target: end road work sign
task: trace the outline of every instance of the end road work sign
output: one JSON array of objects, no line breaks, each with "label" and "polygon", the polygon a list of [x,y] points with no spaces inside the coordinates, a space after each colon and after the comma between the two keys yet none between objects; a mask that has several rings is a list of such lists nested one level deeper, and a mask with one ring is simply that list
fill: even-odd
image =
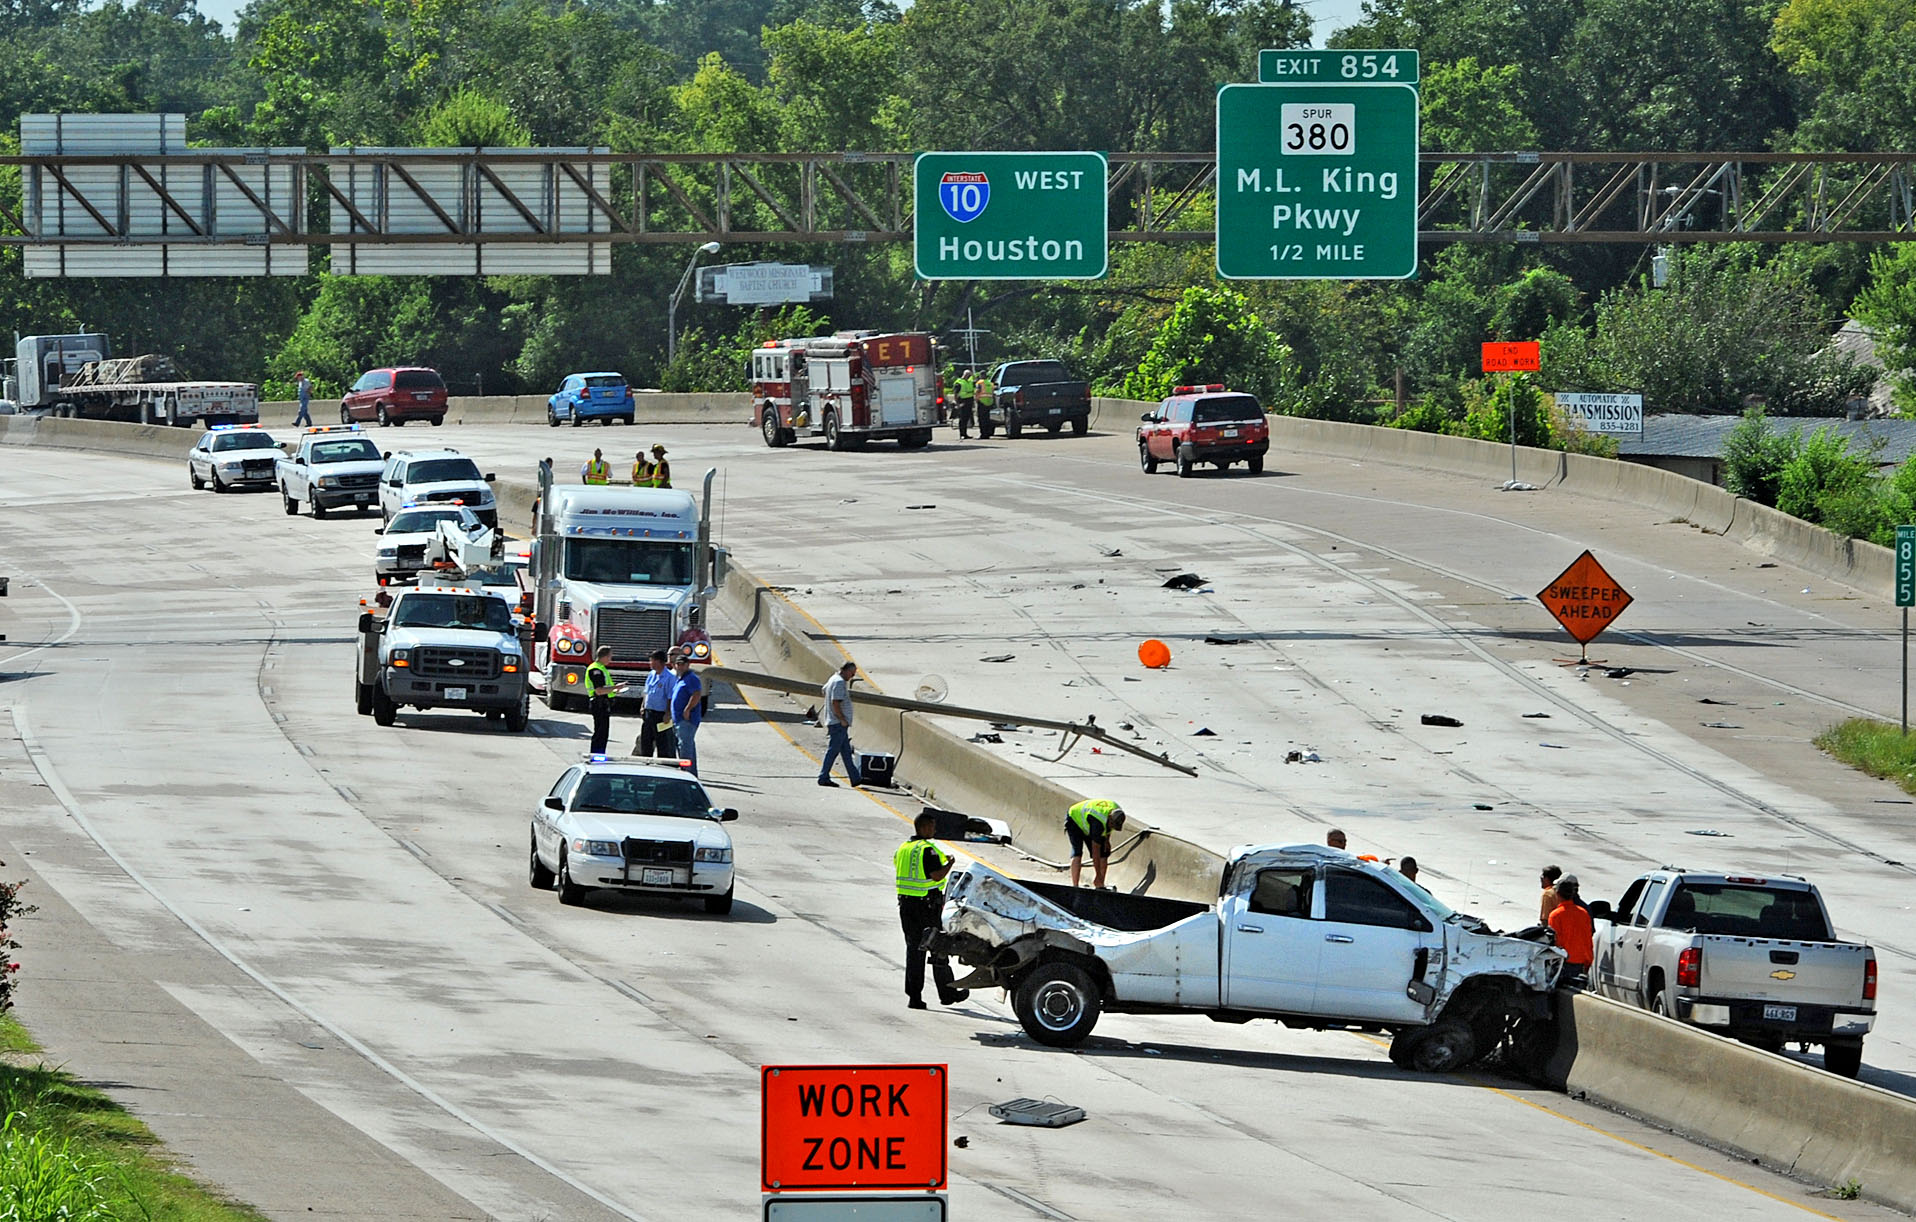
[{"label": "end road work sign", "polygon": [[947,1066],[936,1064],[895,1065],[791,1065],[762,1067],[762,1189],[767,1192],[831,1189],[934,1191],[946,1183]]},{"label": "end road work sign", "polygon": [[1589,551],[1585,551],[1538,595],[1539,600],[1580,645],[1586,645],[1612,623],[1633,601],[1632,596],[1619,586]]},{"label": "end road work sign", "polygon": [[1107,273],[1107,164],[1103,153],[1073,152],[928,152],[919,155],[914,164],[914,253],[916,274],[923,279],[1023,280],[1030,279],[1099,279]]}]

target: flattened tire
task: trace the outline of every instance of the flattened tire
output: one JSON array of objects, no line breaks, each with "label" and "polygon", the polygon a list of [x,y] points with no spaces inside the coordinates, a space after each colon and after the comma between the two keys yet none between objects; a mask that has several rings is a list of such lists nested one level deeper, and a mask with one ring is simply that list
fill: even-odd
[{"label": "flattened tire", "polygon": [[1073,963],[1054,961],[1039,964],[1019,983],[1013,998],[1015,1011],[1026,1033],[1039,1043],[1054,1047],[1069,1047],[1082,1043],[1091,1033],[1101,1013],[1102,996],[1090,974]]},{"label": "flattened tire", "polygon": [[1862,1062],[1862,1042],[1856,1042],[1829,1044],[1824,1045],[1824,1066],[1827,1071],[1840,1076],[1853,1079],[1858,1076]]},{"label": "flattened tire", "polygon": [[534,837],[531,844],[529,860],[528,883],[532,889],[544,891],[553,889],[555,878],[553,872],[544,867],[539,858],[536,845],[536,837]]},{"label": "flattened tire", "polygon": [[1401,1032],[1394,1038],[1391,1051],[1392,1060],[1403,1067],[1425,1073],[1448,1073],[1460,1070],[1475,1060],[1478,1054],[1477,1042],[1470,1024],[1458,1019],[1442,1019],[1427,1027],[1411,1029]]}]

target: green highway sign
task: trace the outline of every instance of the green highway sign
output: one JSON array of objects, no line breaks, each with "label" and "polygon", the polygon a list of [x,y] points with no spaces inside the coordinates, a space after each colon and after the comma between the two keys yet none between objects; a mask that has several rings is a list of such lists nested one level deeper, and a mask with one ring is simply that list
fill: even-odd
[{"label": "green highway sign", "polygon": [[1258,80],[1263,83],[1396,83],[1415,84],[1419,82],[1419,52],[1413,49],[1364,50],[1356,51],[1264,49],[1260,51]]},{"label": "green highway sign", "polygon": [[1072,152],[929,152],[918,155],[914,168],[914,253],[916,273],[922,279],[1019,280],[1046,279],[1097,279],[1107,274],[1107,165],[1102,153]]},{"label": "green highway sign", "polygon": [[1916,525],[1902,525],[1895,528],[1894,574],[1895,605],[1901,607],[1916,606]]},{"label": "green highway sign", "polygon": [[1225,84],[1217,94],[1217,270],[1226,279],[1406,279],[1417,273],[1418,90],[1409,84]]}]

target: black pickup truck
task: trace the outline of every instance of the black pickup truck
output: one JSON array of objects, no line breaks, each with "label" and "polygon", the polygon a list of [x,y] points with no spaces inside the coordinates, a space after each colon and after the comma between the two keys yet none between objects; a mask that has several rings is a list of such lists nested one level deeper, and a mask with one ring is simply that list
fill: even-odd
[{"label": "black pickup truck", "polygon": [[1019,438],[1026,428],[1042,427],[1055,436],[1068,423],[1075,436],[1087,433],[1091,408],[1090,385],[1072,379],[1063,364],[1054,360],[1030,360],[1002,363],[989,372],[996,396],[992,405],[979,411],[979,434],[987,439],[1000,427],[1008,438]]}]

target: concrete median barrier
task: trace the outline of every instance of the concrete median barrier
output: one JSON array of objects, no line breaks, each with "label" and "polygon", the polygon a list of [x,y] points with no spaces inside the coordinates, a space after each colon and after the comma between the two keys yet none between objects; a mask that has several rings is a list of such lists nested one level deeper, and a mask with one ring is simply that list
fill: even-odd
[{"label": "concrete median barrier", "polygon": [[[687,393],[639,392],[635,397],[635,425],[751,423],[751,397],[744,393]],[[541,425],[548,424],[548,397],[544,395],[450,397],[446,421],[453,424],[494,424],[507,423]],[[261,420],[267,424],[290,423],[297,411],[296,402],[272,401],[261,404]],[[310,409],[316,423],[332,423],[338,420],[339,399],[314,400]],[[616,423],[599,427],[621,427]]]},{"label": "concrete median barrier", "polygon": [[1864,1196],[1910,1211],[1916,1206],[1916,1100],[1747,1046],[1592,994],[1558,993],[1559,1047],[1547,1075],[1556,1086],[1710,1144],[1755,1159],[1811,1183],[1837,1185],[1858,1180]]},{"label": "concrete median barrier", "polygon": [[16,415],[0,417],[0,444],[17,445],[114,453],[134,457],[184,460],[200,435],[198,430],[165,426]]}]

